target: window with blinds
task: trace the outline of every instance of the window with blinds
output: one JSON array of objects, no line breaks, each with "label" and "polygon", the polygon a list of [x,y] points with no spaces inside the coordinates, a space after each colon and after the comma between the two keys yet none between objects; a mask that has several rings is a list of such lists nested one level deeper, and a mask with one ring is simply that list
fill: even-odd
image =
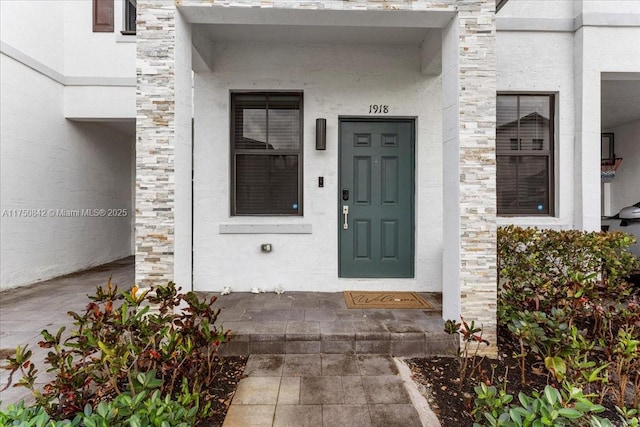
[{"label": "window with blinds", "polygon": [[231,93],[231,116],[232,196],[231,204],[232,215],[302,215],[302,92],[288,93],[278,92],[276,93]]},{"label": "window with blinds", "polygon": [[506,94],[497,96],[496,150],[497,170],[497,211],[499,215],[553,215],[553,197],[554,107],[554,95],[522,95]]}]

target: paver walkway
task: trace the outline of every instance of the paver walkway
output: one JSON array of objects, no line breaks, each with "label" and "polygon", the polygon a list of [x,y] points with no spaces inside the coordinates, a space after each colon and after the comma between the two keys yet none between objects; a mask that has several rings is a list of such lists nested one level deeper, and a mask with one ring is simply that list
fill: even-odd
[{"label": "paver walkway", "polygon": [[338,426],[359,427],[418,427],[423,425],[398,372],[396,365],[390,356],[375,354],[287,354],[283,355],[250,355],[245,371],[247,377],[240,382],[224,423],[222,427],[245,427],[249,426],[272,427],[334,427]]}]

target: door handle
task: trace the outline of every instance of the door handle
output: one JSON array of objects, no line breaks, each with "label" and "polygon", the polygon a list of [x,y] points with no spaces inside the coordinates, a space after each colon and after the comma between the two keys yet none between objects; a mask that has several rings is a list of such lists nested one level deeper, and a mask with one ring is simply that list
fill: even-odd
[{"label": "door handle", "polygon": [[343,218],[343,228],[344,230],[348,230],[349,227],[348,222],[349,206],[345,205],[344,204],[342,208]]}]

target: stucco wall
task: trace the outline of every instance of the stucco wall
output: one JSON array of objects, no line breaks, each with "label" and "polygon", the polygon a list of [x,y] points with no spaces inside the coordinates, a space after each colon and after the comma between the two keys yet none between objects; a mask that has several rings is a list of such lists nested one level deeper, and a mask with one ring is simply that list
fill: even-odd
[{"label": "stucco wall", "polygon": [[64,3],[57,1],[0,1],[0,40],[43,63],[61,73],[63,72],[64,54],[64,46],[62,42],[64,29]]},{"label": "stucco wall", "polygon": [[498,15],[500,18],[551,19],[555,20],[573,18],[581,14],[619,14],[640,13],[640,3],[634,0],[509,0],[505,6],[501,9]]},{"label": "stucco wall", "polygon": [[[499,225],[512,224],[550,228],[580,228],[596,230],[600,228],[600,171],[599,166],[600,134],[600,89],[602,73],[621,72],[640,72],[640,58],[637,54],[640,37],[640,27],[590,26],[586,25],[574,32],[499,31],[497,36],[498,62],[498,91],[522,93],[550,92],[556,94],[555,141],[555,195],[556,211],[554,217],[498,217]],[[519,5],[526,2],[515,1]]]},{"label": "stucco wall", "polygon": [[[102,124],[67,121],[63,114],[63,86],[6,56],[1,54],[1,115],[0,119],[1,147],[1,230],[0,253],[1,267],[0,289],[22,285],[68,273],[130,255],[131,251],[131,228],[129,216],[119,217],[64,217],[49,210],[98,209],[118,208],[127,210],[127,215],[131,215],[131,151],[134,140]],[[38,213],[27,211],[19,212],[15,209],[43,209]]]},{"label": "stucco wall", "polygon": [[582,13],[607,13],[626,14],[633,13],[637,14],[640,13],[640,2],[632,0],[582,0],[578,6],[582,8]]},{"label": "stucco wall", "polygon": [[64,5],[64,69],[65,75],[76,76],[135,77],[135,71],[136,39],[135,35],[125,36],[121,35],[124,8],[122,0],[114,0],[114,32],[104,33],[92,31],[92,1],[65,0]]},{"label": "stucco wall", "polygon": [[36,0],[0,1],[0,33],[2,42],[39,61],[45,65],[66,76],[73,77],[91,77],[95,81],[102,77],[115,78],[122,77],[133,78],[135,74],[135,36],[122,36],[120,32],[123,24],[123,1],[119,0],[114,1],[114,33],[93,33],[92,28],[92,1],[88,0],[40,1]]},{"label": "stucco wall", "polygon": [[[440,291],[442,281],[442,189],[441,106],[439,78],[420,75],[420,47],[407,46],[246,44],[213,45],[214,73],[196,75],[194,164],[195,172],[194,215],[194,289],[214,291],[230,285],[235,291],[246,291],[255,286],[272,290],[276,285],[288,290],[337,291],[349,288],[413,289],[423,291]],[[337,186],[338,144],[338,116],[368,116],[369,104],[388,104],[391,117],[416,117],[416,246],[415,279],[365,280],[367,279],[338,279],[338,190]],[[304,90],[304,217],[229,217],[229,91],[233,89],[278,90]],[[313,234],[219,234],[220,224],[311,224]],[[315,120],[319,117],[327,118],[327,151],[315,151]],[[273,252],[266,254],[260,252],[260,243],[273,243]],[[324,176],[324,188],[318,188],[318,176]]]},{"label": "stucco wall", "polygon": [[573,18],[575,13],[574,8],[574,4],[578,1],[574,0],[509,0],[503,7],[497,15],[498,18],[551,18],[555,19],[566,18]]},{"label": "stucco wall", "polygon": [[574,106],[573,53],[573,33],[555,32],[516,32],[502,31],[497,34],[497,92],[508,93],[552,93],[556,95],[555,124],[555,215],[550,217],[498,217],[498,225],[512,224],[550,228],[572,228],[574,211],[572,200],[574,195],[573,172],[575,111]]},{"label": "stucco wall", "polygon": [[600,157],[601,125],[601,82],[603,73],[623,72],[640,73],[640,55],[638,55],[638,40],[640,40],[640,26],[630,27],[612,27],[584,26],[576,32],[574,38],[574,59],[576,122],[576,147],[574,172],[575,186],[574,200],[575,210],[575,227],[599,231],[601,222],[600,212],[601,198]]},{"label": "stucco wall", "polygon": [[623,162],[616,174],[615,180],[611,181],[611,210],[612,214],[618,213],[623,207],[630,206],[640,201],[640,120],[609,129],[603,131],[606,132],[613,132],[615,136],[615,149],[616,155],[623,158]]}]

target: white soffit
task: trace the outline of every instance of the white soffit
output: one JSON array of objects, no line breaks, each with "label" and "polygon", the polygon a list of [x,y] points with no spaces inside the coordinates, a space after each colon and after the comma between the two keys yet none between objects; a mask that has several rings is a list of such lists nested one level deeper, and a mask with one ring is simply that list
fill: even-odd
[{"label": "white soffit", "polygon": [[444,28],[456,14],[454,10],[432,11],[406,10],[388,10],[384,11],[372,10],[283,9],[269,8],[239,8],[208,6],[184,6],[179,8],[182,14],[190,24],[231,24],[254,25],[288,25],[311,26],[354,27],[438,28]]},{"label": "white soffit", "polygon": [[410,45],[420,47],[429,29],[423,28],[371,27],[353,27],[278,25],[250,25],[216,24],[214,25],[194,25],[195,29],[200,27],[211,40],[217,42],[250,42],[273,43],[318,44],[355,44]]},{"label": "white soffit", "polygon": [[210,40],[220,42],[251,42],[307,44],[311,43],[328,44],[381,44],[421,46],[430,28],[444,28],[456,14],[452,11],[396,11],[326,10],[308,10],[261,8],[238,8],[190,6],[180,8],[182,14],[197,30],[207,35]]}]

